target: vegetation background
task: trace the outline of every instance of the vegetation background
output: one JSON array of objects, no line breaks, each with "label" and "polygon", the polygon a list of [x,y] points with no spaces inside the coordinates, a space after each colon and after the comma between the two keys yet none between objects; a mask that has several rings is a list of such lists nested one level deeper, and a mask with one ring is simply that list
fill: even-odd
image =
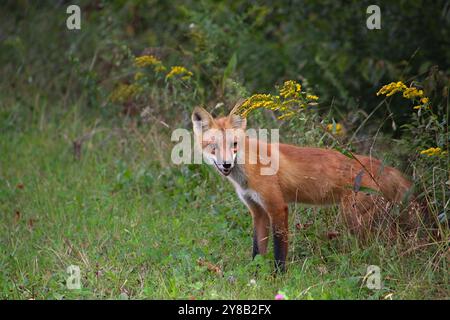
[{"label": "vegetation background", "polygon": [[[5,299],[39,299],[106,298],[273,299],[278,293],[287,299],[449,299],[449,277],[448,218],[450,196],[449,149],[450,2],[417,0],[377,1],[381,9],[381,30],[366,29],[367,8],[374,1],[255,1],[83,1],[3,1],[0,18],[0,296]],[[204,105],[216,115],[227,113],[238,98],[258,93],[273,93],[287,80],[294,80],[319,97],[318,105],[300,111],[291,119],[277,120],[277,112],[262,109],[249,115],[250,127],[280,127],[282,140],[301,145],[318,145],[371,154],[401,169],[414,180],[418,192],[441,223],[442,238],[419,243],[405,239],[389,243],[375,236],[369,243],[361,244],[340,224],[336,209],[291,207],[292,231],[288,274],[273,278],[271,256],[251,260],[251,218],[228,183],[207,166],[171,164],[171,130],[180,127],[190,129],[190,113],[195,105]],[[399,94],[388,97],[375,95],[384,84],[399,81],[423,90],[429,101],[419,108]],[[364,283],[367,265],[380,265],[383,282],[382,290],[369,290]],[[67,6],[77,3],[81,9],[81,30],[66,29]],[[82,290],[67,290],[68,265],[80,266]],[[153,57],[139,63],[136,57]]]}]

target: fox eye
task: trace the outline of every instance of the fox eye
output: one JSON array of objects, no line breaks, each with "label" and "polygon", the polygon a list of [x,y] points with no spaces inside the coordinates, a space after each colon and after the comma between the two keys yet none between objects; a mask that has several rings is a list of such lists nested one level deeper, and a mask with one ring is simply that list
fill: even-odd
[{"label": "fox eye", "polygon": [[209,146],[211,150],[211,154],[215,154],[215,149],[216,151],[217,145],[215,144],[210,144]]},{"label": "fox eye", "polygon": [[233,153],[237,153],[238,142],[234,142],[233,145]]}]

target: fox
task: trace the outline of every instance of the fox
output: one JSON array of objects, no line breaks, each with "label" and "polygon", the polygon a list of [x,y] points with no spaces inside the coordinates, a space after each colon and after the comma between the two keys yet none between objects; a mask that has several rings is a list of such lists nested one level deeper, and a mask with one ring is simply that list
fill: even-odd
[{"label": "fox", "polygon": [[[213,165],[216,171],[232,183],[239,198],[249,210],[253,221],[253,243],[252,258],[259,254],[263,255],[267,253],[269,236],[271,230],[274,251],[275,271],[283,273],[286,269],[286,261],[288,253],[288,203],[298,203],[308,206],[339,206],[344,221],[352,233],[363,237],[376,219],[388,215],[387,211],[392,204],[398,205],[407,199],[412,189],[412,182],[398,170],[392,167],[383,165],[382,161],[369,156],[357,155],[350,157],[334,149],[313,147],[303,147],[281,143],[270,143],[249,137],[246,133],[247,120],[237,112],[242,102],[238,102],[227,116],[214,118],[207,110],[199,106],[194,108],[191,118],[196,146],[208,164]],[[278,167],[271,174],[263,173],[263,169],[268,167],[267,157],[278,159]],[[366,192],[360,190],[371,190],[375,192]],[[410,201],[416,205],[415,200]]]}]

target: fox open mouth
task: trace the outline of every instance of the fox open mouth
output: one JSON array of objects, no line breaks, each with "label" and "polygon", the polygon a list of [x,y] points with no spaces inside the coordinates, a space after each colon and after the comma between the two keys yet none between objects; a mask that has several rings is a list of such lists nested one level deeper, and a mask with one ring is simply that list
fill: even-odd
[{"label": "fox open mouth", "polygon": [[228,169],[220,169],[215,160],[214,163],[216,167],[224,176],[228,176],[231,172],[232,168]]}]

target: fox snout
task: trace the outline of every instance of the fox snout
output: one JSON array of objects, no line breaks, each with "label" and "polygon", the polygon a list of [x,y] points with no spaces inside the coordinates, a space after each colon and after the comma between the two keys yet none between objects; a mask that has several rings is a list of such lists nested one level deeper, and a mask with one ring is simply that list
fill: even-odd
[{"label": "fox snout", "polygon": [[214,162],[217,168],[223,175],[227,176],[231,173],[232,167],[233,169],[234,163],[232,162],[224,162],[220,163]]}]

